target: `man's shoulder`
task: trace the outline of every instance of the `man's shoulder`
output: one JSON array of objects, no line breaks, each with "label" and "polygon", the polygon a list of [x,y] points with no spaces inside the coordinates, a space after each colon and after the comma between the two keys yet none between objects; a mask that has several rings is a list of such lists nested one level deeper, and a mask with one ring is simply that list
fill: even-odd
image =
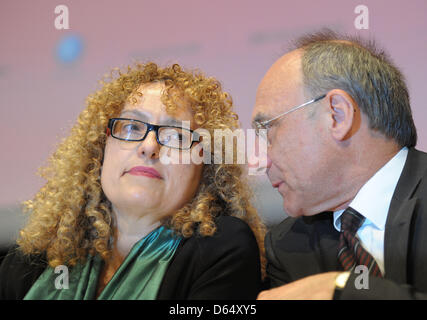
[{"label": "man's shoulder", "polygon": [[415,196],[420,199],[427,199],[427,194],[424,192],[426,188],[427,184],[427,153],[417,150],[414,148],[410,148],[409,150],[407,159],[393,196],[394,199],[398,199],[400,201],[411,198]]},{"label": "man's shoulder", "polygon": [[269,231],[266,237],[265,242],[266,255],[268,260],[267,269],[267,273],[271,281],[271,286],[276,286],[296,280],[316,273],[337,270],[336,248],[338,244],[339,232],[334,229],[333,222],[333,215],[331,211],[326,213],[320,213],[309,217],[287,218]]},{"label": "man's shoulder", "polygon": [[300,236],[307,236],[312,235],[314,230],[318,230],[319,232],[326,231],[330,230],[333,225],[333,216],[332,212],[324,212],[308,217],[289,217],[285,218],[282,222],[273,227],[269,230],[268,235],[272,241],[279,240],[283,238],[292,234],[297,234]]},{"label": "man's shoulder", "polygon": [[404,172],[409,171],[413,174],[420,175],[424,177],[424,179],[427,175],[427,153],[416,149],[414,148],[410,148],[408,152],[408,154],[404,169]]},{"label": "man's shoulder", "polygon": [[292,227],[301,220],[303,219],[301,218],[286,217],[285,219],[278,224],[270,228],[270,229],[267,234],[271,239],[278,239],[282,237],[291,230]]},{"label": "man's shoulder", "polygon": [[426,183],[427,177],[427,153],[425,152],[414,149],[413,152],[415,156],[417,164],[420,166],[421,176],[424,184]]},{"label": "man's shoulder", "polygon": [[418,157],[426,162],[427,162],[427,153],[425,152],[412,147],[413,148],[409,148],[409,153],[412,157],[414,155]]}]

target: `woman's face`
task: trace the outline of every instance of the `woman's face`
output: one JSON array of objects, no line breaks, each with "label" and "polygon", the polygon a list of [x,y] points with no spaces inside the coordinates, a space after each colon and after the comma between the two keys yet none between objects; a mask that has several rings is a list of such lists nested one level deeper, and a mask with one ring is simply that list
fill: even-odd
[{"label": "woman's face", "polygon": [[[169,154],[178,154],[182,152],[159,145],[154,131],[150,131],[144,140],[136,142],[122,141],[114,138],[110,135],[107,139],[104,154],[104,159],[101,176],[101,185],[106,196],[110,201],[116,214],[124,213],[136,216],[154,215],[160,219],[172,214],[192,200],[200,182],[203,168],[203,164],[163,164],[160,160],[160,148],[167,148]],[[181,100],[174,114],[167,113],[165,106],[160,99],[164,88],[164,83],[149,83],[140,87],[138,91],[142,93],[141,97],[135,96],[138,100],[136,104],[126,103],[119,117],[139,120],[158,125],[176,125],[172,122],[190,121],[191,129],[195,130],[192,112],[189,105]]]}]

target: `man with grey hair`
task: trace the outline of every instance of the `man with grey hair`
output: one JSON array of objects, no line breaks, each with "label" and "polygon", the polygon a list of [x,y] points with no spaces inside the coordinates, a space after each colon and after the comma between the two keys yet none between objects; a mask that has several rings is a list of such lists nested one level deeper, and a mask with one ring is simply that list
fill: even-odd
[{"label": "man with grey hair", "polygon": [[282,57],[269,69],[258,88],[253,116],[253,126],[266,134],[268,148],[267,171],[270,181],[283,197],[283,206],[289,217],[268,232],[265,243],[268,262],[267,273],[272,289],[260,293],[259,299],[408,299],[427,298],[427,277],[424,270],[427,265],[427,154],[414,149],[417,138],[410,107],[408,91],[402,75],[385,54],[370,43],[326,30],[298,39],[296,48]]}]

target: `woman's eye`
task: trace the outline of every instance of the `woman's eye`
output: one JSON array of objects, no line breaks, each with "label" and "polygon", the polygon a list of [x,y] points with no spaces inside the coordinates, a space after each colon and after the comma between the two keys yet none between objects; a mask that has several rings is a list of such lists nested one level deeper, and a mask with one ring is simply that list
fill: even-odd
[{"label": "woman's eye", "polygon": [[173,135],[173,139],[175,139],[181,141],[183,140],[183,135],[179,133],[177,133]]},{"label": "woman's eye", "polygon": [[173,140],[174,141],[181,141],[182,139],[182,135],[180,134],[175,133],[171,133],[171,134],[166,135],[164,140],[169,141]]},{"label": "woman's eye", "polygon": [[134,131],[138,131],[140,130],[139,126],[133,124],[129,124],[124,126],[124,130],[129,131],[127,132]]}]

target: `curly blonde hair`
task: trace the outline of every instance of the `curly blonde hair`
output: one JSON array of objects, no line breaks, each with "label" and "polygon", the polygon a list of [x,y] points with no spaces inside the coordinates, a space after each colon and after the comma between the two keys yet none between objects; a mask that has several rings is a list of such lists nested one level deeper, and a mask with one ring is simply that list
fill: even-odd
[{"label": "curly blonde hair", "polygon": [[[48,181],[32,199],[23,203],[25,211],[30,213],[28,222],[20,232],[17,242],[24,254],[45,254],[49,265],[53,267],[63,264],[72,266],[81,261],[85,261],[88,254],[98,254],[105,260],[111,255],[112,221],[111,204],[102,191],[100,180],[100,174],[107,135],[106,128],[109,119],[119,115],[125,103],[137,98],[138,88],[145,83],[163,81],[166,85],[166,90],[161,99],[168,109],[175,108],[173,95],[169,93],[171,88],[177,89],[185,95],[192,107],[196,124],[210,132],[213,138],[213,129],[238,129],[238,115],[232,111],[232,98],[223,91],[219,82],[213,78],[204,76],[200,71],[185,71],[177,64],[162,68],[151,62],[143,64],[138,63],[124,72],[116,68],[101,82],[102,88],[87,98],[87,107],[81,113],[69,136],[62,142],[49,160],[48,165],[40,169],[39,174]],[[211,236],[216,232],[215,217],[224,214],[235,216],[247,222],[254,233],[260,249],[262,271],[265,275],[265,262],[264,245],[265,227],[251,203],[252,194],[244,175],[243,166],[236,164],[205,164],[199,188],[193,200],[175,213],[166,223],[185,238],[198,234],[202,236]]]}]

